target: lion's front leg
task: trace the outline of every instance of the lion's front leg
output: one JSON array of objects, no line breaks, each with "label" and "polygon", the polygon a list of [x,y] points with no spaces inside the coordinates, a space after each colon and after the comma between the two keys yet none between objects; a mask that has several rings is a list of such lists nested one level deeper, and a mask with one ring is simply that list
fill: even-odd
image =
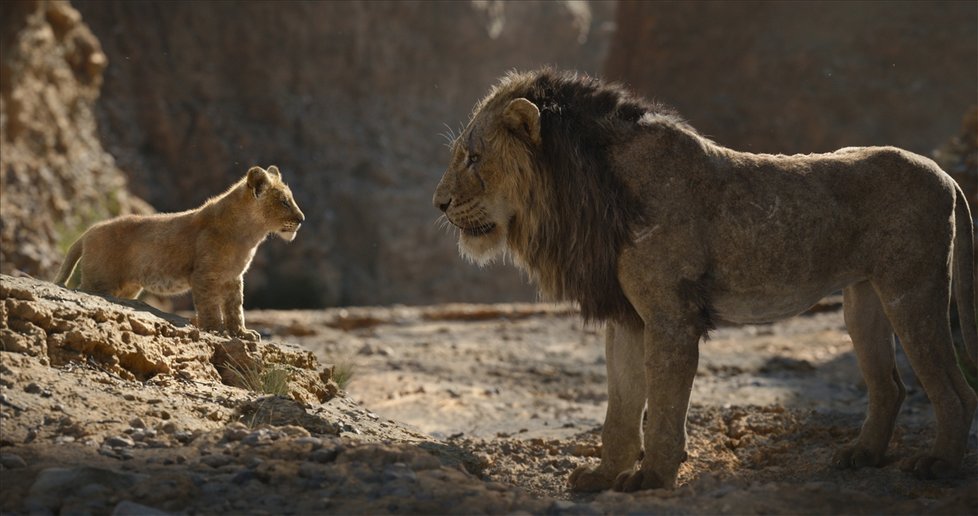
[{"label": "lion's front leg", "polygon": [[638,470],[623,473],[614,481],[614,489],[621,491],[633,491],[644,489],[674,487],[679,465],[686,457],[686,420],[690,393],[698,362],[698,347],[700,332],[686,325],[658,321],[654,324],[647,324],[644,333],[644,364],[648,402],[648,413],[644,434],[645,454]]},{"label": "lion's front leg", "polygon": [[631,469],[641,454],[641,418],[646,399],[644,371],[642,366],[644,354],[642,329],[609,323],[606,332],[606,360],[608,383],[608,403],[606,417],[602,432],[601,463],[595,468],[584,466],[577,468],[568,479],[571,489],[577,491],[598,491],[611,488],[616,477],[622,472]]},{"label": "lion's front leg", "polygon": [[248,340],[260,340],[260,335],[257,331],[251,330],[246,328],[244,323],[243,304],[243,277],[239,277],[225,284],[224,300],[223,305],[224,324],[229,335],[239,337]]}]

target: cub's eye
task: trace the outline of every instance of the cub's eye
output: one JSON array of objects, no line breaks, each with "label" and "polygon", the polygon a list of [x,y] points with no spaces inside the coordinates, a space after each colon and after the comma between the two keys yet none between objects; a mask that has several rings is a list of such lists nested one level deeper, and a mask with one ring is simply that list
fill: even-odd
[{"label": "cub's eye", "polygon": [[468,156],[466,166],[470,166],[480,161],[480,155],[476,154],[469,154]]},{"label": "cub's eye", "polygon": [[279,201],[281,205],[286,208],[289,208],[290,206],[287,200],[283,199]]}]

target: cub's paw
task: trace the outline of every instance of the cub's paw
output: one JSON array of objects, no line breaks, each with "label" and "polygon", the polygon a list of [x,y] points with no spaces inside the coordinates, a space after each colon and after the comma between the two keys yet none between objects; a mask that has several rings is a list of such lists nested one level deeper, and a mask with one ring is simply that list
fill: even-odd
[{"label": "cub's paw", "polygon": [[916,477],[922,479],[940,479],[953,477],[957,475],[958,471],[951,463],[944,459],[930,455],[922,454],[910,458],[903,461],[901,465],[901,470],[907,473],[911,473]]},{"label": "cub's paw", "polygon": [[870,466],[881,466],[883,459],[883,453],[874,453],[867,449],[858,445],[852,445],[843,447],[837,450],[833,456],[831,463],[836,469],[857,469]]},{"label": "cub's paw", "polygon": [[581,492],[596,492],[606,490],[612,487],[614,474],[610,475],[604,472],[598,467],[594,468],[586,466],[580,466],[571,473],[568,479],[568,483],[572,491]]},{"label": "cub's paw", "polygon": [[260,334],[256,331],[242,327],[235,330],[232,330],[229,332],[232,336],[240,338],[244,340],[255,341],[261,341]]},{"label": "cub's paw", "polygon": [[618,475],[614,482],[613,490],[623,492],[631,492],[649,489],[670,488],[673,486],[665,482],[655,473],[649,470],[637,469],[632,471],[625,471]]}]

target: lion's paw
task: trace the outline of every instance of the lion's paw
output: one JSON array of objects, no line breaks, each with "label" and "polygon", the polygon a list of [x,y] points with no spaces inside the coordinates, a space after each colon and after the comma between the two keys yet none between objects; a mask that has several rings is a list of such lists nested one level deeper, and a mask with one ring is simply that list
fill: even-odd
[{"label": "lion's paw", "polygon": [[852,445],[843,447],[837,450],[832,459],[832,466],[838,469],[859,469],[864,467],[881,465],[883,458],[883,453],[874,453],[864,447],[857,445]]},{"label": "lion's paw", "polygon": [[641,490],[665,488],[672,487],[668,485],[655,473],[649,470],[637,469],[632,471],[625,471],[618,475],[614,482],[613,490],[623,492],[632,492]]},{"label": "lion's paw", "polygon": [[937,479],[953,477],[958,473],[957,468],[945,459],[925,454],[921,454],[905,460],[901,465],[901,470],[912,474],[916,477],[922,479]]},{"label": "lion's paw", "polygon": [[599,468],[594,468],[586,466],[580,466],[573,471],[568,479],[568,483],[572,491],[581,492],[594,492],[606,490],[612,487],[613,480],[612,476],[605,473]]}]

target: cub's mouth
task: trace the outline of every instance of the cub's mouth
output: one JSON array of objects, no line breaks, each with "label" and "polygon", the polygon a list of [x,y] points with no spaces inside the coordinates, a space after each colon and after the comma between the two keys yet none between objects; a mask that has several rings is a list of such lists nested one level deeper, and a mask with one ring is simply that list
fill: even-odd
[{"label": "cub's mouth", "polygon": [[490,222],[488,223],[484,223],[480,225],[469,227],[459,227],[465,235],[472,237],[478,237],[486,235],[492,232],[496,227],[495,223]]},{"label": "cub's mouth", "polygon": [[279,237],[286,241],[290,242],[295,239],[297,232],[302,224],[287,224],[280,229],[276,233]]}]

